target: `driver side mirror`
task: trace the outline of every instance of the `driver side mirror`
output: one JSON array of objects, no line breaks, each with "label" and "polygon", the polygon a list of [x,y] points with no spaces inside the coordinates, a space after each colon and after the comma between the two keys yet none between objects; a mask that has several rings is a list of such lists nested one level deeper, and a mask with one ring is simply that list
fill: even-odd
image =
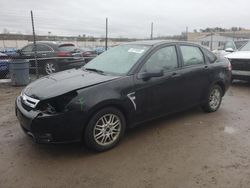
[{"label": "driver side mirror", "polygon": [[232,48],[226,48],[225,50],[226,52],[230,52],[230,53],[234,52],[234,49]]},{"label": "driver side mirror", "polygon": [[153,77],[159,77],[163,76],[163,70],[161,69],[153,69],[155,70],[151,70],[144,72],[139,73],[138,76],[139,79],[147,80]]}]

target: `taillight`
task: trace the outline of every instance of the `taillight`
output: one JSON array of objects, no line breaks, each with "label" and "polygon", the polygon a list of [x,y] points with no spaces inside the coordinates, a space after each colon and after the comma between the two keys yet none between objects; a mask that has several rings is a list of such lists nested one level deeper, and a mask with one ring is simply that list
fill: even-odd
[{"label": "taillight", "polygon": [[59,51],[58,53],[57,51],[57,56],[60,57],[67,57],[71,56],[71,53],[69,52],[63,51]]}]

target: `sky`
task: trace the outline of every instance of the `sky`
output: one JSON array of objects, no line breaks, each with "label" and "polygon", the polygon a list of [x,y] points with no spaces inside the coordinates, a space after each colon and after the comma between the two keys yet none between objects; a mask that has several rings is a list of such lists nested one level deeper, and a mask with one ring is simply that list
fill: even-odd
[{"label": "sky", "polygon": [[30,16],[30,10],[33,10],[35,22],[36,34],[48,35],[48,31],[53,35],[71,35],[76,36],[84,34],[97,37],[101,37],[105,35],[105,20],[107,16],[109,20],[109,37],[145,38],[150,36],[150,26],[152,21],[154,24],[154,36],[177,35],[185,31],[187,26],[189,31],[193,31],[193,29],[197,29],[209,27],[217,27],[229,28],[235,26],[246,28],[250,28],[250,13],[249,9],[250,5],[250,0],[158,0],[0,0],[0,33],[6,28],[10,33],[19,33],[30,34],[32,31]]}]

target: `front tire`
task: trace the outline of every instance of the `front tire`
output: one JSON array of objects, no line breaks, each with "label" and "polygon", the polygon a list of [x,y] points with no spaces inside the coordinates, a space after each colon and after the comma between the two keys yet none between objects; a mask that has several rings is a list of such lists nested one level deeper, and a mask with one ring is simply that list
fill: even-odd
[{"label": "front tire", "polygon": [[222,93],[222,88],[218,85],[214,85],[209,91],[208,96],[207,94],[206,102],[201,106],[204,111],[207,112],[213,112],[217,111],[221,104],[223,92]]},{"label": "front tire", "polygon": [[117,109],[112,107],[107,107],[95,113],[89,122],[85,130],[84,135],[84,141],[87,147],[96,151],[104,151],[113,148],[120,140],[124,134],[125,129],[126,125],[125,119],[123,113]]}]

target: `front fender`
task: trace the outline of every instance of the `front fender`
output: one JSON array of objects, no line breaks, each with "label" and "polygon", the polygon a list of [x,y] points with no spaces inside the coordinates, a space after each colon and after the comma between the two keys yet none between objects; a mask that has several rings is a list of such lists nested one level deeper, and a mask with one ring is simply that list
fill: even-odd
[{"label": "front fender", "polygon": [[131,114],[135,114],[135,109],[132,102],[131,102],[126,93],[121,92],[111,88],[107,86],[105,86],[101,88],[99,87],[95,87],[87,88],[77,91],[77,96],[73,99],[68,107],[69,110],[73,110],[78,112],[76,113],[81,113],[83,117],[84,115],[85,124],[92,117],[94,113],[103,108],[109,106],[113,106],[119,109],[124,115],[127,121],[130,121],[131,117]]}]

